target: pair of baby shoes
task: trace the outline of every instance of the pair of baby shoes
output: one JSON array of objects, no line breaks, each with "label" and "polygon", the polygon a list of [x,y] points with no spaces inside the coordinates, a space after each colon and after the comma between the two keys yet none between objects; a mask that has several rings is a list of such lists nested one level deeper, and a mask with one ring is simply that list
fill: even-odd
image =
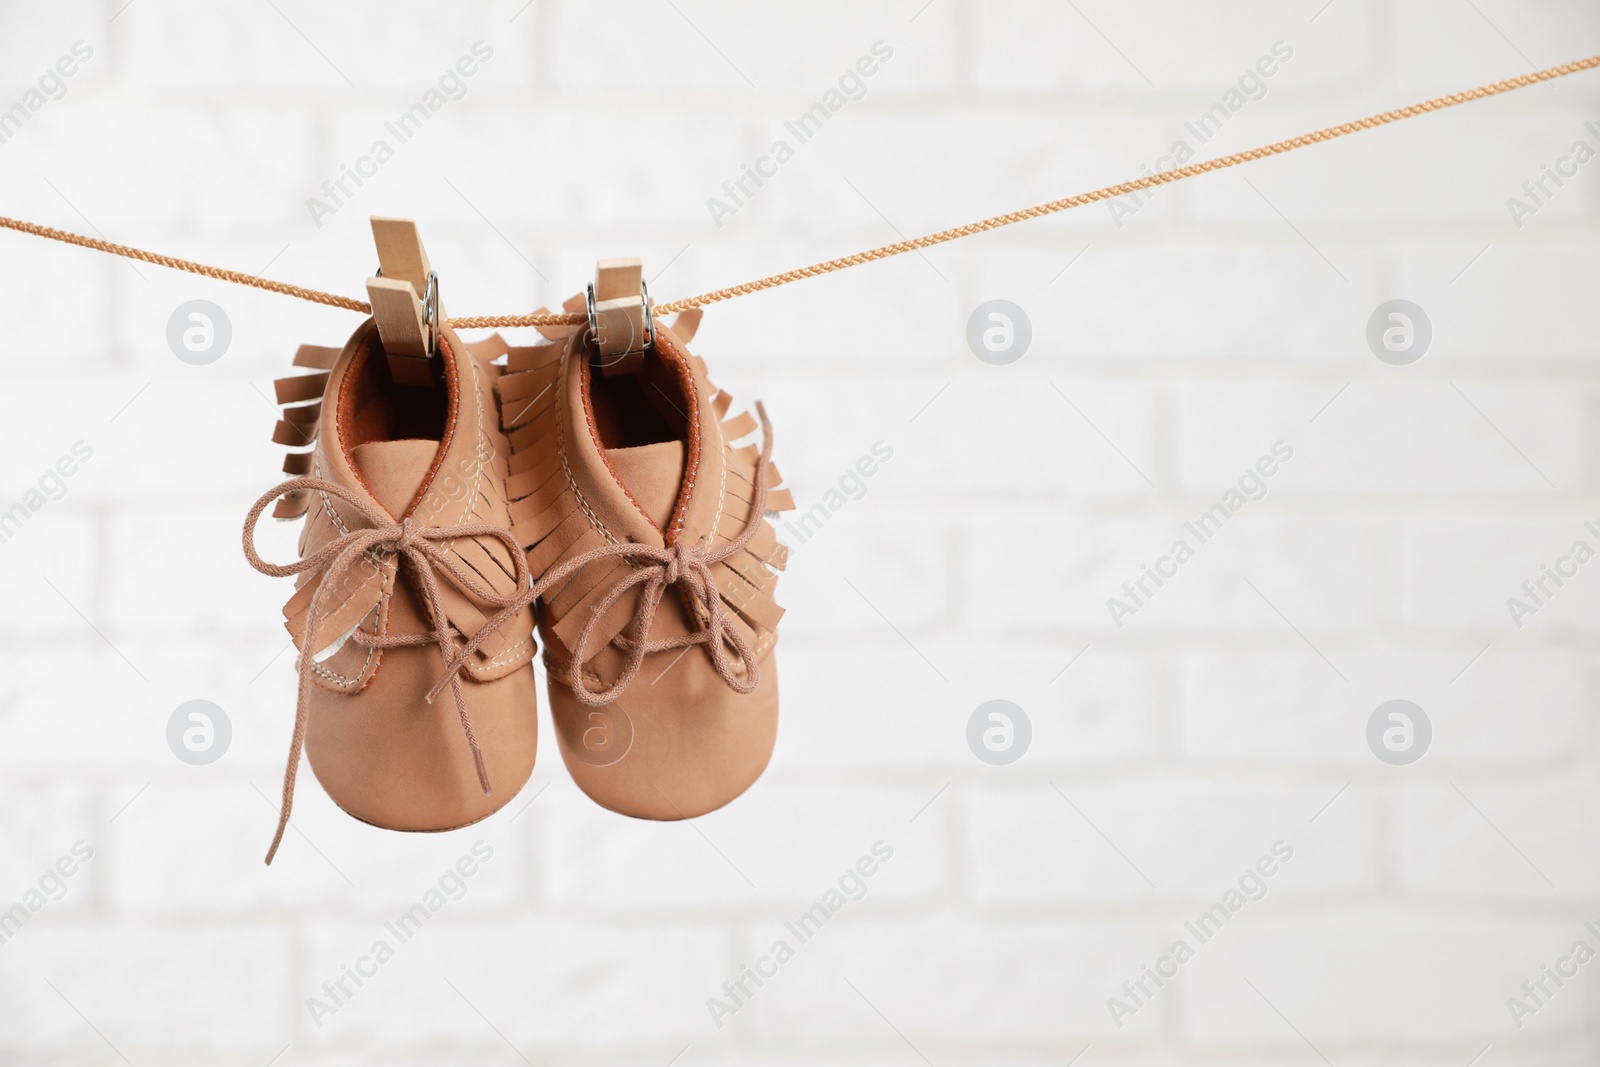
[{"label": "pair of baby shoes", "polygon": [[[283,615],[300,657],[297,709],[272,860],[288,822],[302,747],[322,788],[350,815],[383,828],[434,832],[472,824],[503,806],[531,776],[537,741],[536,645],[542,640],[551,712],[562,756],[577,785],[601,805],[624,814],[663,821],[698,816],[734,800],[762,774],[774,746],[777,711],[775,582],[786,556],[764,514],[794,506],[770,458],[771,433],[763,410],[729,417],[731,398],[710,384],[704,362],[688,351],[700,312],[685,312],[671,324],[654,319],[645,300],[642,337],[623,358],[601,354],[591,294],[568,301],[567,311],[589,310],[588,325],[541,327],[546,344],[511,348],[498,335],[468,345],[434,315],[426,353],[386,351],[378,306],[341,350],[302,346],[294,362],[313,371],[276,383],[284,411],[274,440],[310,449],[291,452],[284,468],[291,478],[258,499],[245,524],[245,553],[256,570],[297,580]],[[279,519],[304,518],[297,563],[263,562],[253,545],[256,523],[269,506]],[[760,428],[762,444],[736,445]]]}]

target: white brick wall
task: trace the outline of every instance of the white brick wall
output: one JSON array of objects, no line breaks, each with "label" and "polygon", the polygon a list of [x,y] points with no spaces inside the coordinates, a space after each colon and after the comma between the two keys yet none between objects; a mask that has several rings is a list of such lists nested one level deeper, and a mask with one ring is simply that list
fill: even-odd
[{"label": "white brick wall", "polygon": [[[263,869],[294,695],[277,609],[288,590],[247,570],[236,537],[245,506],[277,476],[269,387],[298,342],[340,343],[352,315],[0,233],[1,510],[82,439],[95,455],[0,551],[0,907],[20,901],[79,840],[95,853],[0,950],[0,1061],[21,1063],[402,1064],[1067,1064],[1232,1064],[1600,1064],[1600,994],[1587,968],[1518,1029],[1505,1005],[1600,919],[1599,566],[1586,567],[1519,630],[1504,603],[1600,518],[1597,164],[1517,229],[1505,204],[1600,117],[1594,73],[1161,190],[1119,229],[1103,205],[712,308],[696,346],[732,393],[769,402],[786,476],[807,508],[879,440],[895,450],[861,495],[793,550],[781,660],[785,714],[771,771],[743,800],[690,826],[625,821],[592,805],[567,779],[550,733],[528,790],[483,825],[443,836],[380,834],[338,812],[307,775],[281,860]],[[1219,3],[906,0],[750,6],[714,0],[501,0],[475,5],[81,1],[0,7],[0,110],[81,39],[95,55],[0,151],[0,213],[354,294],[372,265],[368,214],[418,218],[454,314],[524,311],[575,292],[599,255],[644,254],[658,299],[685,295],[1122,179],[1155,160],[1277,40],[1295,54],[1201,152],[1208,156],[1600,51],[1600,9],[1582,0],[1228,0]],[[320,228],[305,203],[480,38],[495,52],[455,99]],[[720,229],[705,205],[880,38],[895,51],[856,99]],[[855,900],[720,1029],[706,1004],[879,839],[895,853]],[[1296,450],[1269,486],[1119,629],[1105,605],[1279,439]],[[495,850],[465,892],[320,1027],[306,1005],[479,839]],[[1121,1029],[1106,1006],[1280,839],[1295,859]],[[1414,366],[1383,365],[1364,342],[1372,309],[1401,296],[1427,309],[1434,345]],[[964,342],[968,314],[994,297],[1027,309],[1034,343],[1013,366],[981,364]],[[220,363],[189,367],[166,349],[167,316],[195,297],[223,306],[235,335]],[[200,697],[227,709],[233,747],[205,768],[173,759],[163,732],[174,707]],[[1423,706],[1435,736],[1422,762],[1390,767],[1367,748],[1367,718],[1393,697]],[[1027,710],[1034,738],[1019,763],[989,767],[967,748],[968,715],[995,697]],[[267,546],[292,552],[292,530],[269,528]]]}]

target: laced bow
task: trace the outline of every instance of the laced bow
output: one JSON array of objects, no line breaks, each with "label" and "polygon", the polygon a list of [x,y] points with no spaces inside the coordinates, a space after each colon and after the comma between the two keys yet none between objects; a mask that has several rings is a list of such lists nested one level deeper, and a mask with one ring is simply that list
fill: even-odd
[{"label": "laced bow", "polygon": [[[617,582],[592,610],[571,651],[571,688],[581,703],[594,708],[616,700],[637,675],[645,657],[651,653],[700,644],[706,645],[713,669],[730,688],[741,695],[754,692],[759,684],[759,669],[749,644],[730,622],[711,567],[743,549],[759,530],[768,493],[767,476],[773,443],[771,427],[762,403],[755,403],[764,441],[754,473],[754,495],[748,520],[739,534],[715,549],[712,533],[701,541],[659,547],[633,542],[611,544],[587,551],[545,572],[536,583],[505,605],[446,664],[446,672],[428,694],[430,701],[456,676],[460,666],[494,630],[521,609],[565,581],[569,576],[600,560],[619,557],[633,563],[635,570]],[[617,644],[628,654],[622,671],[612,684],[592,691],[582,676],[582,665],[588,661],[595,628],[621,596],[642,585],[634,615]],[[691,602],[704,610],[697,631],[684,635],[650,640],[648,636],[665,589],[675,585],[686,592]],[[724,643],[731,644],[746,669],[743,679],[735,670]]]},{"label": "laced bow", "polygon": [[[730,623],[711,567],[743,549],[755,535],[764,516],[772,443],[771,427],[763,405],[756,403],[764,440],[754,473],[754,492],[749,519],[739,534],[717,549],[711,539],[663,548],[632,542],[608,545],[576,556],[532,581],[521,546],[505,527],[482,523],[442,527],[422,526],[407,518],[398,522],[376,511],[340,485],[316,478],[293,478],[266,492],[251,508],[244,527],[244,552],[251,565],[261,573],[282,578],[327,565],[307,612],[299,671],[296,718],[284,780],[279,822],[265,861],[271,864],[288,824],[307,725],[317,631],[334,605],[330,593],[343,585],[358,560],[373,550],[392,552],[408,560],[418,576],[432,630],[425,633],[370,635],[357,628],[350,636],[360,646],[378,648],[435,643],[445,663],[445,671],[425,696],[429,703],[449,687],[484,794],[490,791],[485,763],[466,706],[460,680],[461,667],[503,624],[577,571],[603,558],[622,557],[636,564],[634,571],[619,581],[595,607],[572,649],[574,695],[587,706],[602,706],[615,700],[635,678],[647,654],[704,643],[716,674],[736,693],[751,694],[759,685],[759,669],[749,644]],[[261,559],[252,540],[264,508],[286,494],[307,490],[334,494],[350,504],[370,525],[333,539],[316,552],[292,564],[271,564]],[[633,619],[617,643],[629,654],[623,670],[611,686],[591,691],[581,675],[597,623],[624,594],[643,585]],[[460,568],[436,545],[458,537],[494,536],[507,545],[516,568],[517,595],[500,594]],[[434,564],[448,572],[461,587],[501,609],[458,649],[440,598]],[[705,611],[699,630],[686,635],[652,640],[647,638],[664,591],[677,584]],[[746,669],[742,679],[735,670],[724,642],[732,645]]]},{"label": "laced bow", "polygon": [[[505,544],[514,563],[517,588],[526,590],[530,581],[525,555],[513,535],[502,527],[482,522],[441,527],[420,525],[411,517],[397,521],[373,508],[341,486],[322,479],[305,477],[287,480],[261,496],[251,508],[245,521],[243,543],[245,555],[253,568],[268,576],[286,577],[326,566],[307,611],[300,658],[296,717],[284,779],[279,822],[265,861],[271,864],[289,822],[300,756],[304,745],[318,633],[329,613],[338,605],[334,591],[353,589],[357,563],[374,551],[393,554],[408,561],[416,575],[431,629],[422,633],[369,635],[358,627],[350,636],[360,646],[377,649],[434,643],[450,670],[429,695],[429,700],[446,686],[450,689],[481,788],[486,795],[490,792],[487,770],[462,692],[460,669],[467,657],[454,655],[455,639],[440,596],[435,566],[447,572],[459,586],[492,605],[507,605],[520,600],[519,594],[505,595],[485,586],[479,578],[457,565],[439,545],[457,538],[496,537]],[[366,528],[350,530],[293,564],[272,564],[261,559],[253,543],[256,526],[264,509],[282,496],[302,490],[331,494],[348,503],[368,524]],[[515,613],[506,609],[476,635],[470,647],[475,650],[488,633]]]}]

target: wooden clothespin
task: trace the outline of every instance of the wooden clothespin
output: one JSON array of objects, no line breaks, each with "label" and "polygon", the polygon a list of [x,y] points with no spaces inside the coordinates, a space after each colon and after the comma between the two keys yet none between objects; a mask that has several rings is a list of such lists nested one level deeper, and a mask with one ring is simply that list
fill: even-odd
[{"label": "wooden clothespin", "polygon": [[642,260],[637,257],[600,260],[597,264],[595,281],[588,289],[588,318],[595,335],[603,375],[613,375],[636,372],[642,366],[644,354],[655,342],[651,303],[642,273]]},{"label": "wooden clothespin", "polygon": [[437,336],[444,317],[438,298],[437,279],[430,266],[413,220],[374,216],[371,222],[379,259],[379,275],[366,280],[369,298],[392,376],[397,383],[424,386],[434,383],[433,357],[437,351]]}]

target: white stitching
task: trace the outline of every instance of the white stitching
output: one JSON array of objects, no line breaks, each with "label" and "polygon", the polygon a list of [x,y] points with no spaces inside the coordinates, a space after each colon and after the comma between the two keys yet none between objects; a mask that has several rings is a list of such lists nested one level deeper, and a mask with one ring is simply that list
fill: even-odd
[{"label": "white stitching", "polygon": [[[354,678],[349,678],[325,668],[320,663],[312,662],[313,672],[347,689],[356,685],[365,677],[374,656],[379,650],[375,647],[368,647],[366,658]],[[367,617],[380,611],[384,603],[380,600],[362,621],[365,622]],[[379,624],[375,623],[374,636],[381,634]]]},{"label": "white stitching", "polygon": [[474,451],[475,467],[471,491],[463,495],[461,516],[456,520],[457,524],[465,521],[467,504],[477,496],[482,479],[487,439],[483,414],[483,397],[476,360],[470,358],[466,361],[473,377],[473,388],[477,421],[478,437]]},{"label": "white stitching", "polygon": [[486,661],[481,665],[480,669],[487,669],[499,666],[509,661],[517,651],[529,643],[532,637],[531,633],[494,658]]},{"label": "white stitching", "polygon": [[[597,517],[579,488],[569,465],[566,442],[566,419],[560,417],[560,412],[556,411],[557,449],[565,477],[579,507],[594,529],[600,533],[612,544],[619,544],[616,538]],[[566,378],[564,369],[570,357],[572,347],[570,343],[559,360],[557,382],[562,381]],[[556,401],[559,405],[559,394]]]},{"label": "white stitching", "polygon": [[726,497],[726,489],[729,464],[729,443],[723,435],[722,425],[714,416],[713,420],[723,453],[723,462],[721,466],[719,490],[717,498],[718,521],[714,523],[709,538],[711,545],[715,546],[721,517],[724,513]]}]

